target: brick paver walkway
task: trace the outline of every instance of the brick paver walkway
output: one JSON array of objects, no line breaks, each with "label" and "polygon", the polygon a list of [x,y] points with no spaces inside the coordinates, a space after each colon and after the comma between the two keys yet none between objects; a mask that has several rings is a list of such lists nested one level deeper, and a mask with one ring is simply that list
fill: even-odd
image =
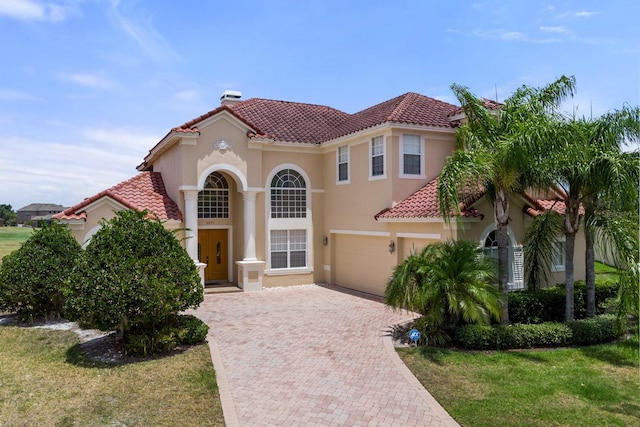
[{"label": "brick paver walkway", "polygon": [[311,285],[267,290],[253,293],[208,294],[196,314],[210,325],[209,341],[217,377],[227,427],[240,426],[456,426],[455,422],[410,373],[394,351],[389,333],[390,326],[410,319],[408,313],[394,312],[379,302],[320,286]]}]

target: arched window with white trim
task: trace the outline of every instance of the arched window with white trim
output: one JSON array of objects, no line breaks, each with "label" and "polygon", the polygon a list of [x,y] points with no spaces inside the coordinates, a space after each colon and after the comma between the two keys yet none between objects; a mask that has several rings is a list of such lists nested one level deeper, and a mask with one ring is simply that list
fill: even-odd
[{"label": "arched window with white trim", "polygon": [[277,170],[268,182],[270,194],[268,206],[267,228],[268,232],[268,271],[306,272],[310,271],[311,259],[311,218],[308,182],[303,175],[304,172],[293,169],[294,165],[283,165],[282,169]]},{"label": "arched window with white trim", "polygon": [[229,186],[225,177],[219,172],[213,172],[206,178],[203,189],[198,194],[198,218],[229,218]]}]

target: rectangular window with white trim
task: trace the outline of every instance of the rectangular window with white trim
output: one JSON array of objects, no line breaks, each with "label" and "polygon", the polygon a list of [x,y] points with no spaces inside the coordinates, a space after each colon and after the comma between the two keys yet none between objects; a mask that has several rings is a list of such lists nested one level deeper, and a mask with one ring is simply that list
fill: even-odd
[{"label": "rectangular window with white trim", "polygon": [[306,230],[271,230],[270,236],[271,238],[270,248],[271,268],[272,269],[302,268],[307,266],[307,243]]},{"label": "rectangular window with white trim", "polygon": [[400,158],[400,166],[401,176],[415,178],[424,178],[424,153],[423,144],[419,135],[403,134],[402,138]]},{"label": "rectangular window with white trim", "polygon": [[377,136],[379,137],[372,138],[370,146],[370,177],[378,177],[383,178],[385,175],[385,151],[384,136]]},{"label": "rectangular window with white trim", "polygon": [[343,146],[338,148],[337,153],[337,181],[340,183],[345,183],[349,182],[349,146]]},{"label": "rectangular window with white trim", "polygon": [[560,240],[556,240],[553,244],[552,255],[552,263],[551,268],[552,272],[561,272],[565,271],[566,259],[565,247],[565,243],[564,239]]}]

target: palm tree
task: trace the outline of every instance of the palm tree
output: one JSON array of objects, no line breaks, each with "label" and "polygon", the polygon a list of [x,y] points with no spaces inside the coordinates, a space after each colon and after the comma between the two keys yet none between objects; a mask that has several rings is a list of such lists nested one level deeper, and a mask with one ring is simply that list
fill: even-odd
[{"label": "palm tree", "polygon": [[549,138],[551,126],[549,121],[554,115],[562,100],[573,94],[576,79],[564,76],[542,88],[521,87],[496,110],[489,110],[483,100],[473,95],[467,88],[454,84],[452,90],[461,104],[467,121],[459,127],[456,137],[456,151],[448,158],[440,175],[438,186],[438,196],[442,215],[448,223],[453,215],[460,218],[460,196],[465,189],[483,187],[493,202],[498,249],[499,287],[503,297],[502,323],[508,324],[508,284],[509,260],[508,247],[509,197],[529,186],[535,186],[548,180],[532,172],[531,156],[536,152],[541,140]]},{"label": "palm tree", "polygon": [[[620,227],[622,223],[611,221],[612,217],[602,216],[606,211],[601,208],[599,201],[603,197],[633,200],[637,198],[637,166],[627,160],[622,151],[622,145],[630,138],[637,138],[640,131],[639,110],[626,108],[617,112],[605,115],[597,119],[573,118],[562,118],[550,126],[555,137],[547,139],[546,144],[540,146],[541,150],[537,157],[546,159],[541,164],[540,174],[563,190],[565,209],[563,232],[565,236],[565,273],[566,307],[565,316],[567,321],[574,319],[574,266],[575,238],[580,226],[581,211],[584,211],[586,246],[587,312],[592,317],[595,313],[595,289],[594,238],[599,234],[604,239],[612,235],[618,235],[620,230],[603,228],[604,225]],[[620,250],[630,250],[621,243]],[[616,243],[615,239],[609,238],[609,242]],[[613,215],[614,211],[609,210],[608,215]],[[598,223],[600,229],[597,233]]]},{"label": "palm tree", "polygon": [[462,321],[470,323],[490,324],[492,319],[499,320],[501,313],[501,304],[500,293],[493,284],[496,271],[495,261],[485,255],[476,243],[462,240],[454,241],[451,240],[428,245],[419,252],[414,251],[402,264],[396,266],[385,290],[385,303],[397,309],[404,309],[421,313],[428,329],[429,341],[441,343],[449,339],[449,333]]}]

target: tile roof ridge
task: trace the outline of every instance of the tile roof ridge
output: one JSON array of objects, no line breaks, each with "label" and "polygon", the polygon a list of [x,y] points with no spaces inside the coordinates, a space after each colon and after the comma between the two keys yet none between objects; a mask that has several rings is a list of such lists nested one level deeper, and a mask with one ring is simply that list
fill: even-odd
[{"label": "tile roof ridge", "polygon": [[340,112],[346,114],[350,114],[331,106],[325,104],[321,104],[304,102],[292,101],[272,99],[256,97],[253,97],[241,102],[235,104],[230,108],[234,109],[234,107],[238,106],[243,103],[246,103],[250,101],[262,101],[278,103],[298,105],[305,106],[320,107],[329,109]]}]

